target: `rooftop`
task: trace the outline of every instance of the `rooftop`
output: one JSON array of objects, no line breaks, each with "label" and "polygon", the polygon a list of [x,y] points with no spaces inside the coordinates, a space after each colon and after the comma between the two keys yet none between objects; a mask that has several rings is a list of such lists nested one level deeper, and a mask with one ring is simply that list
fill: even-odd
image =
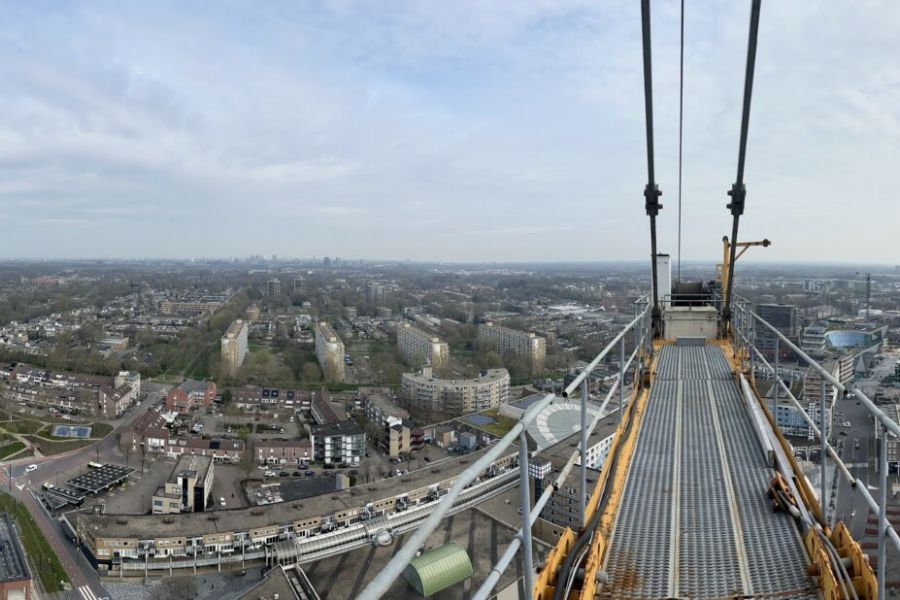
[{"label": "rooftop", "polygon": [[442,379],[434,376],[430,368],[427,367],[418,373],[404,373],[402,377],[422,383],[433,382],[438,382],[445,385],[465,385],[469,384],[498,382],[509,378],[509,372],[505,369],[489,369],[481,372],[477,378],[469,379]]},{"label": "rooftop", "polygon": [[192,455],[183,454],[179,458],[168,479],[168,483],[177,483],[179,477],[194,478],[201,481],[205,479],[207,473],[212,465],[212,457],[208,456]]},{"label": "rooftop", "polygon": [[277,598],[279,600],[294,600],[299,598],[289,580],[283,568],[279,566],[274,568],[267,572],[263,580],[239,597],[238,600],[273,600]]},{"label": "rooftop", "polygon": [[15,527],[8,513],[3,512],[0,516],[0,583],[6,582],[26,580],[31,578],[24,552]]},{"label": "rooftop", "polygon": [[363,429],[355,422],[351,420],[346,420],[333,423],[324,424],[311,427],[314,436],[354,435],[364,434]]}]

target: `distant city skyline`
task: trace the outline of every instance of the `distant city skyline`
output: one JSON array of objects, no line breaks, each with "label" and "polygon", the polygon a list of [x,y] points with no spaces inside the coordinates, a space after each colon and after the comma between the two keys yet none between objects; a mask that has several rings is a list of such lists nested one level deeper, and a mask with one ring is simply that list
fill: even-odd
[{"label": "distant city skyline", "polygon": [[[642,192],[646,182],[639,4],[578,1],[407,3],[402,2],[182,3],[1,2],[4,16],[0,31],[0,258],[229,258],[257,254],[475,263],[641,261],[650,255]],[[900,220],[900,204],[885,201],[900,150],[900,14],[884,1],[869,3],[764,3],[749,140],[746,207],[740,238],[773,240],[772,248],[752,250],[754,263],[900,264],[894,231]],[[749,3],[696,2],[687,4],[685,61],[684,260],[717,261],[730,226],[726,192],[734,181]],[[658,182],[663,191],[658,247],[676,256],[677,181],[678,2],[654,2],[654,69]]]}]

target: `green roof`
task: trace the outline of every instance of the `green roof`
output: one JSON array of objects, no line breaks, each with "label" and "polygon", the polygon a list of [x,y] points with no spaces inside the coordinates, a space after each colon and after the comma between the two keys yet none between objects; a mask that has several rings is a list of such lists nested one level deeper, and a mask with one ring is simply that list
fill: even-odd
[{"label": "green roof", "polygon": [[412,560],[403,572],[404,577],[417,592],[426,598],[473,575],[474,570],[471,562],[465,550],[457,544],[449,543],[442,547],[423,553]]}]

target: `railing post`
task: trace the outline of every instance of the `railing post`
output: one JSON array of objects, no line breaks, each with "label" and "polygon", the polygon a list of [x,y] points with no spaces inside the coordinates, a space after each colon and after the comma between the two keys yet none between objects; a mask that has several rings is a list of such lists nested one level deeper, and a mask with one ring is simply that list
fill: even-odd
[{"label": "railing post", "polygon": [[589,394],[588,376],[582,382],[581,425],[581,432],[580,455],[581,463],[580,484],[579,503],[581,524],[584,525],[586,521],[586,492],[587,486],[586,482],[587,464],[587,442],[588,438],[587,431],[587,406]]},{"label": "railing post", "polygon": [[624,380],[625,372],[625,354],[624,335],[620,340],[620,361],[619,384],[619,417],[618,419],[620,426],[622,422],[622,416],[625,406],[625,396],[624,392],[625,378]]},{"label": "railing post", "polygon": [[524,430],[520,433],[519,459],[520,479],[521,523],[523,534],[522,546],[521,550],[523,559],[524,586],[526,597],[533,595],[534,585],[533,581],[534,569],[533,571],[531,524],[531,508],[529,495],[528,456],[527,436]]},{"label": "railing post", "polygon": [[877,561],[878,570],[877,574],[878,598],[885,598],[886,566],[886,545],[889,525],[887,519],[887,468],[888,430],[882,423],[881,430],[879,465],[879,491],[880,497],[879,504],[880,512],[879,517]]},{"label": "railing post", "polygon": [[774,393],[772,408],[772,418],[775,423],[777,423],[777,417],[776,419],[778,401],[780,390],[779,359],[780,361],[779,352],[780,340],[776,335],[775,340],[774,374],[775,378]]},{"label": "railing post", "polygon": [[755,387],[755,350],[757,346],[756,329],[755,320],[751,317],[749,321],[750,331],[750,344],[751,346],[749,354],[750,372],[750,382]]},{"label": "railing post", "polygon": [[827,526],[827,506],[826,465],[826,449],[828,437],[826,427],[825,407],[826,403],[826,385],[825,378],[821,377],[821,384],[820,411],[820,440],[821,454],[820,458],[821,470],[821,493],[820,498],[822,510],[822,522],[823,526]]}]

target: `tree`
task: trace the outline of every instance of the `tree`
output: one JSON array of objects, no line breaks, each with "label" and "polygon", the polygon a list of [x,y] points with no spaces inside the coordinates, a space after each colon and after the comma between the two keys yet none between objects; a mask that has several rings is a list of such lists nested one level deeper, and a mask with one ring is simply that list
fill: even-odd
[{"label": "tree", "polygon": [[319,366],[316,362],[306,362],[302,368],[302,380],[305,382],[318,382],[322,380],[322,372]]},{"label": "tree", "polygon": [[251,439],[245,439],[245,447],[239,464],[248,479],[256,466],[255,447]]}]

